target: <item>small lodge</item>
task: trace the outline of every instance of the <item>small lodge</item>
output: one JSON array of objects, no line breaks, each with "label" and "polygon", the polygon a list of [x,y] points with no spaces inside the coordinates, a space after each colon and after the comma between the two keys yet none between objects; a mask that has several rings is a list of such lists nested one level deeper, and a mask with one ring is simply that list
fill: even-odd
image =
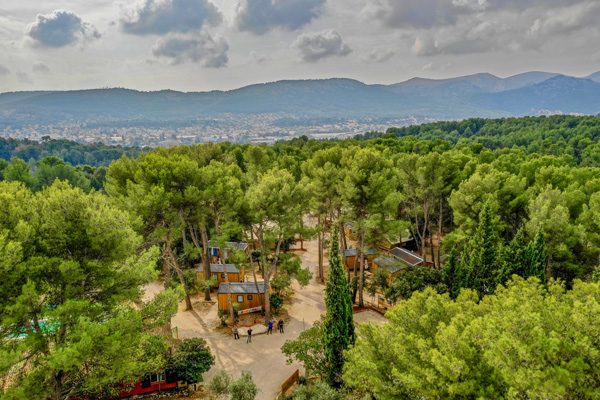
[{"label": "small lodge", "polygon": [[[344,250],[340,250],[340,255],[345,256],[346,262],[346,268],[353,270],[355,265],[357,253],[357,248],[351,248]],[[373,260],[379,255],[379,251],[374,248],[367,248],[364,252],[366,264],[364,269],[372,269]],[[357,272],[360,267],[358,262],[358,264],[356,264]]]},{"label": "small lodge", "polygon": [[433,267],[434,263],[431,261],[425,259],[421,256],[411,251],[404,248],[399,247],[395,247],[389,251],[389,255],[401,261],[407,265],[412,266],[424,266]]},{"label": "small lodge", "polygon": [[[218,287],[221,283],[225,282],[225,269],[227,272],[227,279],[231,282],[243,282],[245,279],[245,272],[243,266],[241,270],[237,268],[234,264],[226,264],[225,268],[223,268],[223,264],[210,264],[211,276],[217,280],[217,282],[214,287]],[[204,280],[204,268],[202,264],[197,264],[196,275],[198,280]]]},{"label": "small lodge", "polygon": [[[229,253],[238,250],[244,251],[249,257],[251,250],[249,244],[244,242],[225,242],[225,246],[221,248],[216,240],[208,240],[209,248],[209,253],[213,260],[218,262],[222,259],[228,259]],[[224,252],[221,255],[221,249]]]},{"label": "small lodge", "polygon": [[408,230],[406,230],[400,235],[394,236],[388,235],[383,238],[376,243],[377,247],[384,252],[388,252],[393,249],[397,247],[404,248],[415,251],[418,249],[417,244],[414,238]]},{"label": "small lodge", "polygon": [[373,264],[372,273],[375,274],[381,271],[387,272],[388,276],[388,283],[391,283],[398,275],[406,270],[406,266],[403,262],[393,257],[384,255],[374,259]]},{"label": "small lodge", "polygon": [[353,231],[353,224],[349,223],[344,223],[344,232],[346,237],[350,239],[355,239],[355,235]]},{"label": "small lodge", "polygon": [[[230,289],[233,302],[240,304],[240,310],[245,310],[260,307],[261,305],[261,295],[264,296],[264,283],[244,282],[246,283],[230,283]],[[224,310],[228,310],[229,308],[227,289],[226,283],[222,282],[219,286],[218,293],[218,308]],[[260,293],[257,292],[257,284]]]}]

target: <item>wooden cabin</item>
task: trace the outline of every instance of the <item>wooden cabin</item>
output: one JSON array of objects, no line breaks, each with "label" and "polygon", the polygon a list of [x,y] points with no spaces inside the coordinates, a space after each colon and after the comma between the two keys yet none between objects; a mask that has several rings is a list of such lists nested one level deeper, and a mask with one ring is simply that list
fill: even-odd
[{"label": "wooden cabin", "polygon": [[[340,250],[341,255],[346,257],[346,267],[353,271],[356,260],[357,252],[356,248],[351,248],[344,250]],[[365,259],[366,263],[365,265],[365,269],[372,269],[373,260],[378,257],[379,253],[377,249],[373,248],[369,248],[365,250]],[[357,272],[360,267],[358,263],[356,266]]]},{"label": "wooden cabin", "polygon": [[399,247],[395,247],[388,252],[389,255],[402,262],[410,266],[424,266],[433,267],[434,263],[431,261],[425,259],[421,256],[407,249]]},{"label": "wooden cabin", "polygon": [[[214,240],[208,240],[209,248],[209,253],[213,261],[219,262],[223,259],[227,259],[231,252],[240,250],[245,252],[249,258],[251,251],[249,244],[244,242],[225,242],[224,244],[225,246],[221,248],[218,242]],[[223,252],[223,254],[220,253]]]},{"label": "wooden cabin", "polygon": [[384,252],[388,252],[394,248],[398,247],[403,248],[414,251],[418,249],[417,244],[414,238],[408,230],[406,230],[400,235],[387,235],[376,243],[377,247]]},{"label": "wooden cabin", "polygon": [[[211,272],[211,276],[215,278],[217,282],[214,286],[215,288],[225,281],[225,269],[227,272],[227,277],[230,282],[243,282],[245,279],[245,272],[243,266],[241,270],[237,268],[234,264],[226,264],[226,268],[223,268],[223,264],[210,264]],[[197,280],[204,280],[204,268],[202,264],[198,264],[196,270]]]},{"label": "wooden cabin", "polygon": [[[260,293],[257,292],[255,282],[247,282],[245,283],[230,283],[230,287],[232,299],[232,302],[240,304],[240,310],[245,310],[261,306],[261,300],[260,296],[264,297],[264,283],[258,283],[258,286]],[[220,283],[218,291],[218,308],[224,310],[229,310],[229,304],[226,283]]]},{"label": "wooden cabin", "polygon": [[388,283],[390,283],[400,274],[406,271],[407,265],[396,258],[389,256],[384,255],[373,260],[373,264],[372,273],[377,274],[375,273],[382,272],[387,273]]},{"label": "wooden cabin", "polygon": [[344,228],[345,236],[349,239],[355,240],[356,239],[356,235],[353,230],[354,227],[352,223],[344,223]]}]

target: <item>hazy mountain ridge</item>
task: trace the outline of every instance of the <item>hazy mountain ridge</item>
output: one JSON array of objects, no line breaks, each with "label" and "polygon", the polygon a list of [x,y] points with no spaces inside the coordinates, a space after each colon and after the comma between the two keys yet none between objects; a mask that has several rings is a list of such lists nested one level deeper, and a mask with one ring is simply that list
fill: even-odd
[{"label": "hazy mountain ridge", "polygon": [[229,91],[191,92],[186,93],[168,90],[153,92],[144,92],[120,88],[46,92],[17,92],[0,94],[0,127],[15,124],[57,124],[65,122],[104,121],[141,119],[160,120],[181,120],[213,117],[225,114],[256,114],[277,113],[304,117],[321,116],[345,118],[369,118],[418,116],[435,119],[459,119],[473,116],[486,117],[531,115],[545,109],[552,112],[594,114],[600,112],[600,71],[585,78],[568,77],[560,74],[535,71],[504,78],[485,73],[440,80],[417,78],[391,85],[366,84],[356,80],[339,78],[320,80],[289,80],[252,85]]}]

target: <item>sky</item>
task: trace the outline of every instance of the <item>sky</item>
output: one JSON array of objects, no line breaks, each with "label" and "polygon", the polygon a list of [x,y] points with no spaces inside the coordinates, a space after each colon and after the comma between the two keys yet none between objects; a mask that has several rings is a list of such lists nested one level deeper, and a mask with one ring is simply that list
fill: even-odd
[{"label": "sky", "polygon": [[416,77],[437,79],[486,72],[502,77],[529,71],[545,71],[583,77],[600,70],[600,0],[115,0],[0,0],[0,92],[35,90],[70,90],[109,87],[123,87],[146,91],[169,89],[181,91],[229,90],[251,84],[288,79],[352,78],[366,83],[392,84]]}]

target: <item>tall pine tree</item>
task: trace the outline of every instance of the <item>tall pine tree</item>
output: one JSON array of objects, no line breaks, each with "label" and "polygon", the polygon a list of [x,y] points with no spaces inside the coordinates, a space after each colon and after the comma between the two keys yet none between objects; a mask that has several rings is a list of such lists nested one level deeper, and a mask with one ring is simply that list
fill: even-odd
[{"label": "tall pine tree", "polygon": [[328,368],[325,382],[334,387],[340,387],[342,383],[342,371],[344,363],[344,352],[349,346],[354,344],[355,333],[354,335],[353,309],[350,291],[345,276],[339,252],[338,234],[335,228],[332,232],[329,260],[329,272],[326,287],[326,316],[323,330],[324,352]]},{"label": "tall pine tree", "polygon": [[526,278],[532,276],[537,277],[544,285],[546,282],[546,245],[543,230],[539,228],[533,240],[529,244],[527,249],[529,265],[528,264],[528,269],[525,273],[524,277]]},{"label": "tall pine tree", "polygon": [[503,285],[515,274],[526,278],[530,263],[529,246],[526,239],[525,229],[521,227],[515,236],[508,246],[504,247],[502,254],[502,261],[498,272],[497,283]]}]

